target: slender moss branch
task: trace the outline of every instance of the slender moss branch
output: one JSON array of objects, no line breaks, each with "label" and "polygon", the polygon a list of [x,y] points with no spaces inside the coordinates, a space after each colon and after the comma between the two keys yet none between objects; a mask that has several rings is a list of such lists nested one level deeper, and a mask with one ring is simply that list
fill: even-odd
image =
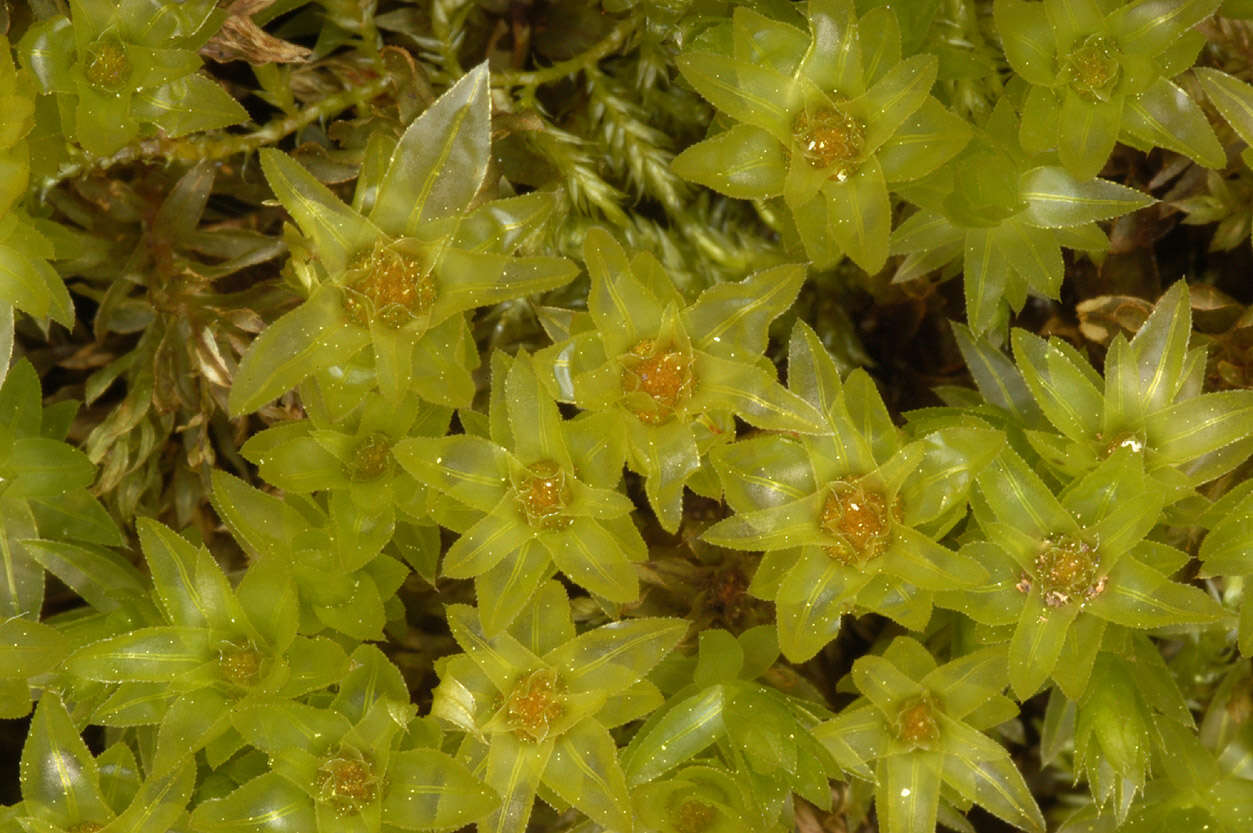
[{"label": "slender moss branch", "polygon": [[174,139],[162,138],[148,139],[126,147],[109,157],[92,157],[82,154],[63,165],[54,174],[40,182],[40,193],[45,194],[61,182],[87,173],[106,170],[123,164],[152,160],[188,162],[223,159],[239,153],[246,153],[274,144],[284,137],[322,119],[330,117],[350,108],[363,105],[382,94],[392,83],[391,76],[382,76],[359,86],[354,86],[322,99],[300,112],[275,120],[252,132],[244,134],[215,133]]},{"label": "slender moss branch", "polygon": [[431,24],[435,40],[438,45],[438,53],[444,69],[454,80],[464,74],[457,53],[464,34],[463,28],[465,16],[471,7],[465,0],[437,0],[431,7]]},{"label": "slender moss branch", "polygon": [[601,60],[619,49],[635,30],[636,22],[634,18],[626,18],[618,23],[604,38],[583,52],[568,59],[539,70],[519,72],[501,72],[492,74],[492,85],[499,87],[534,86],[561,80],[594,66]]}]

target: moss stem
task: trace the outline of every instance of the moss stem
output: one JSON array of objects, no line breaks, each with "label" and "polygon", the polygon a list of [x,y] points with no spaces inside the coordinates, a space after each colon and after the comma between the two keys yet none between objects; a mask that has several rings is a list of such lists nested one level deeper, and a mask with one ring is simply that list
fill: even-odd
[{"label": "moss stem", "polygon": [[618,23],[604,38],[586,50],[570,58],[539,70],[527,71],[507,71],[492,74],[492,85],[497,87],[536,86],[564,79],[596,65],[602,59],[618,50],[626,41],[635,29],[636,23],[635,18],[626,18]]},{"label": "moss stem", "polygon": [[171,139],[161,137],[144,140],[128,146],[108,157],[96,157],[80,154],[41,182],[39,188],[41,196],[65,180],[135,162],[159,160],[190,163],[205,160],[219,160],[241,153],[251,152],[276,143],[283,138],[315,122],[354,107],[365,105],[384,92],[392,83],[391,76],[381,76],[361,85],[350,87],[327,97],[300,111],[275,120],[250,133],[239,134],[215,133]]}]

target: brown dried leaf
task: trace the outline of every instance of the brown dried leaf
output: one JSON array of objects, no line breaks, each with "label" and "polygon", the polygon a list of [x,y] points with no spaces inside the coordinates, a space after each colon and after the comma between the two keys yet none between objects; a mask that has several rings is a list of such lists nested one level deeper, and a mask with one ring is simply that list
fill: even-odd
[{"label": "brown dried leaf", "polygon": [[1079,329],[1087,339],[1100,344],[1106,344],[1116,333],[1121,332],[1128,336],[1133,335],[1147,318],[1152,308],[1151,304],[1138,297],[1123,295],[1105,295],[1085,300],[1075,307],[1079,318]]},{"label": "brown dried leaf", "polygon": [[201,328],[197,330],[194,346],[196,357],[201,374],[212,383],[224,387],[229,387],[231,383],[231,371],[222,355],[218,344],[212,333],[206,328]]},{"label": "brown dried leaf", "polygon": [[848,833],[847,823],[842,813],[838,812],[825,812],[802,800],[797,800],[795,804],[795,828],[798,833]]},{"label": "brown dried leaf", "polygon": [[255,24],[251,19],[251,15],[271,5],[275,0],[236,0],[227,9],[228,17],[217,34],[201,48],[200,53],[205,57],[221,63],[242,59],[254,64],[306,62],[312,54],[308,48],[274,37]]}]

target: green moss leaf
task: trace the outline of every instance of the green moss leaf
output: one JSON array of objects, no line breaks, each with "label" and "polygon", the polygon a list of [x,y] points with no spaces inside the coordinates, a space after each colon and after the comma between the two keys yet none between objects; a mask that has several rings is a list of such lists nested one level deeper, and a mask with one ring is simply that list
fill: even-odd
[{"label": "green moss leaf", "polygon": [[[137,118],[155,125],[171,137],[179,137],[198,132],[218,129],[249,120],[248,112],[218,82],[194,72],[152,89],[137,91],[132,104],[133,112]],[[195,101],[195,107],[186,107],[188,101]]]},{"label": "green moss leaf", "polygon": [[1209,99],[1240,137],[1248,144],[1253,144],[1253,87],[1246,83],[1220,70],[1209,67],[1197,67],[1194,71]]},{"label": "green moss leaf", "polygon": [[792,130],[791,118],[787,108],[793,83],[790,79],[767,68],[739,62],[732,58],[707,51],[690,50],[678,58],[677,67],[685,79],[705,98],[736,121],[761,128],[786,146],[790,145]]},{"label": "green moss leaf", "polygon": [[980,805],[998,817],[1020,829],[1040,833],[1046,829],[1045,820],[1025,780],[1005,750],[981,734],[954,720],[941,716],[941,731],[945,734],[946,748],[954,752],[944,760],[943,780],[966,800]]},{"label": "green moss leaf", "polygon": [[89,545],[77,545],[55,540],[28,540],[22,542],[25,550],[31,558],[75,591],[97,610],[106,611],[115,610],[129,602],[134,602],[147,595],[147,588],[139,572],[128,562],[110,550]]},{"label": "green moss leaf", "polygon": [[264,149],[260,155],[262,169],[271,188],[305,235],[310,238],[320,260],[333,276],[343,272],[357,254],[367,249],[383,235],[374,224],[351,209],[290,156],[272,149]]},{"label": "green moss leaf", "polygon": [[653,617],[611,623],[587,632],[544,656],[545,662],[564,670],[571,691],[617,691],[630,686],[649,672],[682,638],[688,627],[683,619]]},{"label": "green moss leaf", "polygon": [[22,753],[20,765],[22,796],[28,808],[59,827],[68,828],[83,822],[105,823],[114,815],[106,804],[100,790],[98,767],[57,695],[45,692],[37,706]]},{"label": "green moss leaf", "polygon": [[484,779],[501,797],[501,805],[477,826],[485,833],[523,833],[527,828],[535,795],[552,754],[554,743],[552,739],[537,743],[527,743],[506,734],[498,735],[488,750]]},{"label": "green moss leaf", "polygon": [[1192,158],[1199,164],[1209,168],[1222,168],[1227,157],[1203,112],[1184,90],[1167,79],[1159,78],[1142,94],[1128,101],[1123,122],[1125,130],[1137,139],[1151,146],[1164,147]]},{"label": "green moss leaf", "polygon": [[942,758],[937,752],[918,752],[880,758],[876,772],[875,806],[884,833],[925,833],[935,828],[940,796]]},{"label": "green moss leaf", "polygon": [[382,180],[370,218],[381,227],[396,235],[412,235],[422,224],[465,210],[486,174],[490,146],[489,135],[490,107],[487,64],[483,63],[467,73],[408,127],[396,146]]},{"label": "green moss leaf", "polygon": [[996,25],[1001,37],[1006,56],[1015,72],[1034,85],[1052,86],[1055,82],[1056,70],[1055,44],[1052,31],[1044,5],[1024,2],[1020,0],[995,0],[993,8]]},{"label": "green moss leaf", "polygon": [[916,113],[928,98],[930,90],[935,80],[938,64],[934,55],[915,55],[891,67],[882,78],[867,90],[862,100],[872,117],[867,124],[864,153],[872,153],[888,141],[907,120]]},{"label": "green moss leaf", "polygon": [[1051,675],[1061,654],[1071,624],[1079,612],[1075,604],[1048,609],[1042,601],[1039,586],[1032,586],[1010,643],[1008,660],[1009,680],[1015,696],[1020,700],[1025,700],[1034,694]]},{"label": "green moss leaf", "polygon": [[321,287],[303,304],[279,318],[256,338],[243,358],[233,380],[230,396],[230,411],[236,415],[255,411],[270,400],[293,388],[313,373],[346,361],[369,343],[369,330],[349,324],[344,314],[340,292],[332,287]]},{"label": "green moss leaf", "polygon": [[1021,193],[1028,206],[1023,219],[1032,224],[1047,228],[1070,227],[1120,216],[1154,203],[1153,198],[1132,189],[1101,179],[1080,179],[1057,167],[1044,166],[1032,169],[1023,174],[1020,184]]},{"label": "green moss leaf", "polygon": [[1015,330],[1011,338],[1015,356],[1027,384],[1040,407],[1048,418],[1063,434],[1075,441],[1083,441],[1096,435],[1101,430],[1102,393],[1090,376],[1091,368],[1061,347],[1057,341],[1045,341],[1023,330]]},{"label": "green moss leaf", "polygon": [[618,761],[617,746],[607,730],[594,718],[586,718],[557,739],[543,777],[543,783],[561,798],[600,824],[613,829],[629,829],[632,824],[632,815],[625,777]]},{"label": "green moss leaf", "polygon": [[1225,615],[1222,609],[1212,598],[1197,588],[1174,582],[1131,557],[1123,557],[1110,573],[1106,589],[1089,604],[1091,613],[1114,623],[1133,628],[1149,628],[1190,623],[1208,623],[1220,621]]},{"label": "green moss leaf", "polygon": [[456,828],[475,821],[490,813],[499,803],[498,797],[457,761],[434,749],[403,750],[392,757],[388,770],[388,787],[382,801],[383,822],[403,829],[418,830],[439,830]]},{"label": "green moss leaf", "polygon": [[738,199],[765,199],[782,194],[787,166],[787,153],[776,137],[759,127],[747,124],[737,124],[725,131],[687,148],[672,161],[672,168],[678,176]]},{"label": "green moss leaf", "polygon": [[249,781],[225,797],[208,800],[197,806],[190,820],[191,828],[198,833],[278,833],[291,830],[316,830],[317,824],[312,801],[303,791],[280,776],[272,773],[266,773]]},{"label": "green moss leaf", "polygon": [[72,643],[56,629],[48,625],[28,619],[13,617],[0,624],[0,666],[5,669],[4,676],[13,679],[23,679],[52,670],[72,650]]}]

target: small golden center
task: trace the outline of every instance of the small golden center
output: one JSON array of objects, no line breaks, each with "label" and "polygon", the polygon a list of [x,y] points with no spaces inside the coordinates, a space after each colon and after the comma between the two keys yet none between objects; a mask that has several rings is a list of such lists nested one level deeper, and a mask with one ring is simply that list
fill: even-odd
[{"label": "small golden center", "polygon": [[319,801],[332,805],[339,816],[354,814],[376,797],[378,781],[369,762],[353,750],[342,749],[339,753],[323,762],[317,771],[315,786]]},{"label": "small golden center", "polygon": [[694,799],[688,799],[679,806],[674,818],[674,828],[677,833],[703,833],[710,828],[716,818],[717,812],[714,807],[704,802]]},{"label": "small golden center", "polygon": [[351,458],[345,466],[347,476],[354,482],[366,482],[378,479],[387,472],[390,466],[392,445],[390,437],[376,432],[361,440],[352,451]]},{"label": "small golden center", "polygon": [[127,55],[120,44],[112,40],[103,39],[93,44],[88,49],[89,60],[85,73],[86,78],[93,86],[110,91],[116,91],[122,87],[130,75],[131,67]]},{"label": "small golden center", "polygon": [[223,678],[233,684],[243,687],[252,686],[257,681],[261,670],[262,658],[258,651],[250,644],[225,643],[219,650],[218,666]]},{"label": "small golden center", "polygon": [[1085,39],[1079,48],[1071,52],[1066,61],[1066,72],[1071,87],[1076,93],[1089,100],[1098,99],[1103,101],[1108,99],[1119,78],[1121,69],[1117,56],[1118,49],[1103,36],[1093,35]]},{"label": "small golden center", "polygon": [[1043,602],[1050,607],[1060,607],[1075,599],[1085,601],[1098,595],[1104,588],[1104,579],[1098,579],[1099,554],[1092,544],[1070,535],[1063,534],[1049,538],[1044,543],[1034,561],[1035,575],[1040,585]]},{"label": "small golden center", "polygon": [[892,522],[900,520],[900,501],[896,498],[890,504],[883,494],[846,481],[837,481],[831,484],[829,493],[824,503],[820,523],[822,529],[838,539],[838,543],[828,546],[827,551],[831,557],[849,566],[861,564],[881,555],[887,546]]},{"label": "small golden center", "polygon": [[539,461],[528,468],[514,488],[515,496],[530,525],[537,528],[551,529],[569,526],[573,521],[563,513],[570,493],[564,472],[555,461]]},{"label": "small golden center", "polygon": [[928,747],[939,738],[939,727],[930,703],[925,699],[919,699],[903,706],[898,714],[896,732],[898,739],[917,747]]},{"label": "small golden center", "polygon": [[85,821],[76,824],[67,829],[66,833],[95,833],[103,829],[103,826],[99,823],[91,821]]},{"label": "small golden center", "polygon": [[824,106],[812,112],[800,112],[793,123],[793,134],[796,145],[803,158],[814,168],[823,170],[834,167],[833,177],[842,181],[855,170],[855,164],[861,155],[865,142],[864,126],[854,118],[836,107]]},{"label": "small golden center", "polygon": [[674,350],[661,350],[653,339],[645,339],[637,343],[626,356],[626,365],[622,375],[622,386],[625,393],[641,392],[647,395],[656,406],[651,409],[640,409],[633,412],[641,421],[650,424],[660,424],[666,422],[691,394],[694,380],[690,355]]},{"label": "small golden center", "polygon": [[1145,440],[1143,436],[1134,432],[1120,435],[1107,444],[1104,450],[1104,457],[1109,457],[1120,449],[1126,448],[1136,454],[1142,453],[1146,446]]},{"label": "small golden center", "polygon": [[345,306],[349,319],[362,326],[366,326],[375,321],[394,329],[398,329],[430,309],[436,298],[436,289],[433,276],[425,263],[416,256],[390,247],[378,246],[367,255],[358,258],[347,272]]},{"label": "small golden center", "polygon": [[538,742],[544,740],[549,734],[552,724],[565,714],[565,702],[564,687],[554,670],[541,667],[520,679],[508,696],[505,705],[506,725],[519,739]]}]

